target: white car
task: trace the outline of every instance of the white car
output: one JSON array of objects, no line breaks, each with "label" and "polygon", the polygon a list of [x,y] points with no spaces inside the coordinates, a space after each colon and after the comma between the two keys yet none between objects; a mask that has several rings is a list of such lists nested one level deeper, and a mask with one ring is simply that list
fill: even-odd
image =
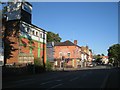
[{"label": "white car", "polygon": [[93,67],[93,65],[94,64],[90,63],[89,62],[88,67]]}]

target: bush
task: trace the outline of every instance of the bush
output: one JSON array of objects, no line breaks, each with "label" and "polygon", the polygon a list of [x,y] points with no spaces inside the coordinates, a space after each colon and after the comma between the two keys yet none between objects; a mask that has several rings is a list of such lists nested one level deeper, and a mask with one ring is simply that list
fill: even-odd
[{"label": "bush", "polygon": [[46,63],[46,70],[48,71],[52,71],[52,66],[53,66],[48,60]]},{"label": "bush", "polygon": [[42,62],[40,58],[37,58],[34,60],[35,72],[36,73],[44,72],[45,70],[45,69]]},{"label": "bush", "polygon": [[37,66],[43,66],[42,62],[40,58],[35,58],[34,61],[34,65]]}]

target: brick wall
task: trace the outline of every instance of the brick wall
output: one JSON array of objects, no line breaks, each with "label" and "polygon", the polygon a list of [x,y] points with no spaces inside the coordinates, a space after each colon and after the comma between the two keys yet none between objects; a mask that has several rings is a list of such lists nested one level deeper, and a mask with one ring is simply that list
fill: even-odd
[{"label": "brick wall", "polygon": [[[7,28],[5,33],[7,33],[5,41],[5,44],[8,46],[4,48],[7,48],[4,50],[6,50],[5,54],[6,52],[6,57],[7,55],[7,53],[11,54],[10,55],[10,57],[8,57],[7,58],[6,63],[9,64],[18,63],[19,52],[26,53],[26,54],[28,53],[29,55],[30,51],[30,44],[28,39],[26,38],[22,38],[24,37],[19,38],[19,34],[16,35],[17,32],[18,34],[19,29],[19,25],[20,25],[18,21],[11,21],[7,23],[7,25],[8,23]],[[37,41],[31,40],[34,42],[32,43],[33,49],[31,50],[34,55],[34,58],[38,58],[38,45],[39,45]],[[44,62],[46,62],[46,44],[40,43],[40,57],[41,59],[44,54]],[[10,52],[12,53],[10,53],[8,52],[9,50],[7,49],[11,49],[12,46],[12,49],[16,49],[15,50],[11,50]],[[45,51],[43,53],[43,47]]]},{"label": "brick wall", "polygon": [[[57,59],[55,60],[60,59],[60,52],[64,53],[61,55],[65,56],[63,57],[67,59],[68,58],[72,59],[68,61],[70,62],[67,63],[67,65],[70,65],[74,67],[77,67],[77,58],[81,59],[80,58],[81,56],[80,52],[80,48],[76,46],[55,46],[54,49],[55,53],[54,51],[54,58]],[[70,53],[70,57],[69,58],[68,53]]]}]

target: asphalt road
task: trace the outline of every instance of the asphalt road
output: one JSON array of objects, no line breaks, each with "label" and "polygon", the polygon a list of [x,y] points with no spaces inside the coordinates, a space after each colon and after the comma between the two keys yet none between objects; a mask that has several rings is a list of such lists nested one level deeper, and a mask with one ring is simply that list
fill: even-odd
[{"label": "asphalt road", "polygon": [[67,71],[53,72],[49,72],[41,74],[28,76],[29,77],[24,77],[12,80],[12,79],[7,80],[3,80],[2,86],[3,90],[5,88],[42,88],[46,89],[61,88],[120,88],[119,81],[120,80],[119,75],[120,70],[115,68],[111,69],[107,69],[103,66],[98,66],[96,67],[87,69],[83,69],[75,71]]}]

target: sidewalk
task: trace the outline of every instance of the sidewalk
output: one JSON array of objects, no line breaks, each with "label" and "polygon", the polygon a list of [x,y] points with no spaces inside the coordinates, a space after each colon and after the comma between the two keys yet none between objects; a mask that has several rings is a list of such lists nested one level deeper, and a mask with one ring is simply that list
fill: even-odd
[{"label": "sidewalk", "polygon": [[82,70],[92,69],[94,68],[87,67],[84,67],[80,68],[63,68],[65,69],[61,68],[57,68],[53,70],[55,71],[69,71]]}]

